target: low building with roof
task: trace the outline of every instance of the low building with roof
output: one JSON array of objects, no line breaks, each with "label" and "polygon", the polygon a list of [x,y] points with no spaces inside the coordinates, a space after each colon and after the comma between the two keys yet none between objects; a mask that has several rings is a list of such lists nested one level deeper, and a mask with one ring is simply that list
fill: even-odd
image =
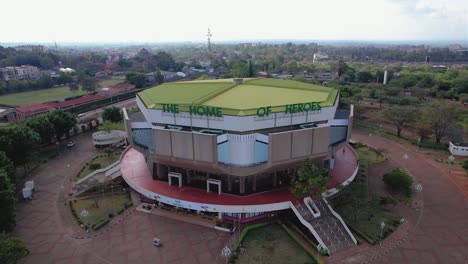
[{"label": "low building with roof", "polygon": [[97,95],[87,94],[78,98],[62,101],[54,102],[50,102],[44,103],[52,107],[59,109],[65,109],[73,107],[79,105],[95,101],[104,99],[105,97],[101,95]]},{"label": "low building with roof", "polygon": [[55,107],[45,104],[40,103],[38,104],[27,105],[23,106],[17,107],[12,111],[10,111],[7,115],[7,119],[8,121],[12,121],[19,120],[45,113],[55,110]]}]

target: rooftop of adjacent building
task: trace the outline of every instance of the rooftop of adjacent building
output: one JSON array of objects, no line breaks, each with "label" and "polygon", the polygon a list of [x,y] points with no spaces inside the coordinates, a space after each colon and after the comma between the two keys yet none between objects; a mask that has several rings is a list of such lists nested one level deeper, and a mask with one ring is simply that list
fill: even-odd
[{"label": "rooftop of adjacent building", "polygon": [[251,79],[229,79],[209,80],[168,83],[148,89],[139,93],[138,96],[148,108],[155,109],[162,109],[162,104],[198,105],[223,108],[223,113],[231,115],[254,115],[257,108],[271,106],[273,112],[280,112],[284,111],[283,106],[293,104],[298,104],[310,102],[320,102],[322,107],[332,106],[334,104],[338,91],[330,88],[312,84],[289,80],[284,80],[265,78],[253,78]]}]

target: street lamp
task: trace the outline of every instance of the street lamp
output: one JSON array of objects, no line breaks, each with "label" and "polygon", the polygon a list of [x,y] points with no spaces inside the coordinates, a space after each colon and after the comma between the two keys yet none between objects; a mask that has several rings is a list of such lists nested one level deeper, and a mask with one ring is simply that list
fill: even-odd
[{"label": "street lamp", "polygon": [[382,237],[383,233],[383,230],[385,226],[385,223],[382,221],[380,224],[381,229],[380,232],[380,240],[379,245],[381,246]]},{"label": "street lamp", "polygon": [[418,138],[417,145],[416,153],[417,152],[418,152],[420,146],[421,138]]},{"label": "street lamp", "polygon": [[451,154],[448,158],[449,164],[449,170],[448,168],[449,173],[451,172],[451,168],[454,160],[455,160],[455,157],[452,155]]}]

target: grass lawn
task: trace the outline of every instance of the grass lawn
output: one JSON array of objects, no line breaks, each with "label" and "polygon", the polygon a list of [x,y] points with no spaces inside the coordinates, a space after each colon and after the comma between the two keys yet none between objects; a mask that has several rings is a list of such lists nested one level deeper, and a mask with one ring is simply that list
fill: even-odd
[{"label": "grass lawn", "polygon": [[273,224],[249,231],[243,241],[243,247],[247,249],[244,253],[240,253],[235,263],[249,263],[253,264],[262,263],[315,263],[312,259],[278,224]]},{"label": "grass lawn", "polygon": [[44,102],[58,100],[74,96],[85,94],[87,92],[79,91],[71,92],[68,86],[57,87],[48,89],[40,90],[9,94],[0,96],[0,104],[3,104],[13,106],[18,106]]},{"label": "grass lawn", "polygon": [[100,81],[100,86],[102,87],[115,85],[121,83],[125,81],[125,76],[114,76],[109,79],[103,80]]},{"label": "grass lawn", "polygon": [[119,159],[120,155],[121,154],[111,154],[110,156],[106,156],[94,158],[90,161],[88,163],[80,173],[74,179],[74,181],[77,181],[83,177],[84,177],[94,171],[90,168],[90,164],[100,164],[102,169],[103,168],[104,168],[115,162]]},{"label": "grass lawn", "polygon": [[[86,92],[79,90],[80,91],[71,92],[68,86],[61,86],[48,89],[39,90],[33,91],[29,91],[18,93],[14,93],[0,96],[0,104],[12,106],[19,106],[37,103],[41,103],[49,101],[59,100],[70,97],[85,94]],[[100,86],[105,86],[114,85],[125,81],[125,76],[114,76],[110,79],[101,81]]]},{"label": "grass lawn", "polygon": [[361,147],[357,148],[357,152],[359,157],[361,161],[366,161],[368,165],[381,162],[385,160],[385,159],[382,155],[378,153],[374,150],[373,149],[366,146]]},{"label": "grass lawn", "polygon": [[[76,202],[72,202],[72,205],[75,210],[77,215],[83,223],[91,225],[96,224],[108,218],[108,214],[116,212],[122,209],[126,203],[130,201],[130,197],[128,193],[110,195],[112,194],[107,193],[103,196],[99,196],[95,198],[86,199],[82,200],[77,200]],[[83,209],[87,210],[89,214],[85,217],[81,216],[81,213]]]}]

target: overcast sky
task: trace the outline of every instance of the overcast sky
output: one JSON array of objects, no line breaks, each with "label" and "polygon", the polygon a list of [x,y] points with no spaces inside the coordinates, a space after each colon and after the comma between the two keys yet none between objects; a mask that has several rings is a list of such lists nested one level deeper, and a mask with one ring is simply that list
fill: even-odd
[{"label": "overcast sky", "polygon": [[468,0],[339,0],[287,0],[283,1],[271,0],[168,0],[164,1],[152,0],[81,0],[77,1],[63,0],[26,0],[18,1],[11,0],[0,3],[0,42],[150,42],[173,41],[205,41],[208,27],[213,31],[213,41],[280,39],[333,40],[468,40]]}]

